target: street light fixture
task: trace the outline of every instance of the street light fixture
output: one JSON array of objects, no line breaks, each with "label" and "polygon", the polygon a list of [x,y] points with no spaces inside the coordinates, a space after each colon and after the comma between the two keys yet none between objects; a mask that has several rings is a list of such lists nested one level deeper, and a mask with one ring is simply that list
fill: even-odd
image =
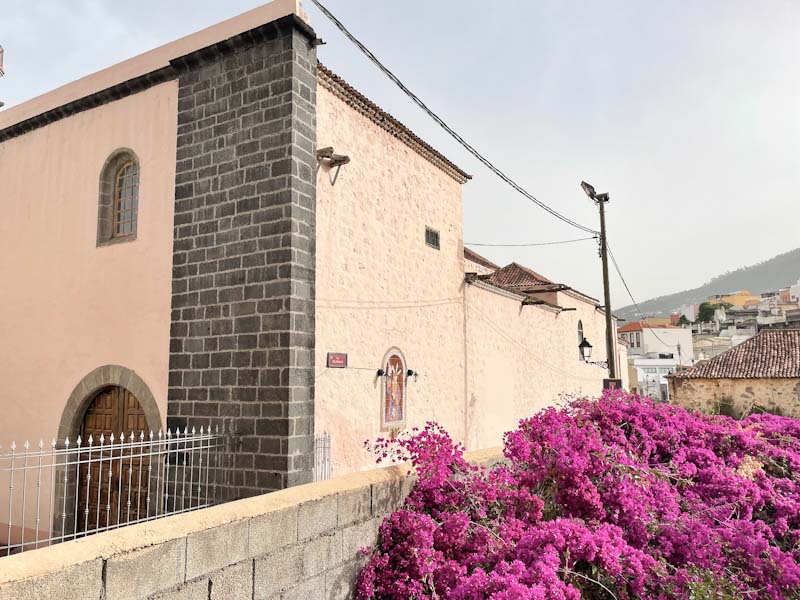
[{"label": "street light fixture", "polygon": [[593,346],[589,342],[587,338],[584,338],[579,345],[579,348],[582,359],[587,363],[591,357]]},{"label": "street light fixture", "polygon": [[590,360],[592,353],[593,346],[588,340],[587,338],[584,338],[579,345],[581,357],[585,363],[595,365],[605,369],[608,368],[608,361],[592,361]]},{"label": "street light fixture", "polygon": [[597,193],[593,185],[581,180],[581,187],[587,196],[599,206],[600,220],[600,254],[602,261],[602,265],[604,292],[604,309],[606,325],[606,353],[609,376],[612,380],[617,377],[616,370],[614,334],[613,333],[608,270],[607,243],[605,221],[605,204],[611,200],[608,193]]}]

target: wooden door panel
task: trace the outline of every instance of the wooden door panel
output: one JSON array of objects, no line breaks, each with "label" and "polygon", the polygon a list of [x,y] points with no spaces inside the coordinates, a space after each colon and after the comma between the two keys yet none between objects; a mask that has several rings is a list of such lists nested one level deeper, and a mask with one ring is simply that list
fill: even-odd
[{"label": "wooden door panel", "polygon": [[[78,495],[78,531],[89,531],[113,526],[145,517],[147,512],[148,472],[148,458],[140,455],[148,453],[144,447],[139,445],[141,432],[145,431],[145,440],[150,439],[146,417],[136,397],[124,388],[112,387],[100,392],[86,411],[81,429],[83,448],[87,446],[90,434],[93,441],[91,453],[88,449],[81,453],[81,460],[89,464],[81,464]],[[125,433],[125,443],[136,442],[124,451],[101,449],[99,437],[104,436],[105,445],[109,444],[112,433],[117,444],[121,433]]]}]

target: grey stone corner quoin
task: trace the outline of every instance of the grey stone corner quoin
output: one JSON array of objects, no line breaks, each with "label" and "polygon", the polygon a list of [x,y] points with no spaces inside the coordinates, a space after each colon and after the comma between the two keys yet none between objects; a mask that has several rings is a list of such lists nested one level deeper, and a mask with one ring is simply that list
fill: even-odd
[{"label": "grey stone corner quoin", "polygon": [[235,432],[228,471],[227,498],[240,498],[309,482],[312,478],[314,423],[315,174],[317,61],[315,34],[300,18],[289,16],[170,62],[179,82],[168,403],[168,427],[215,423]]}]

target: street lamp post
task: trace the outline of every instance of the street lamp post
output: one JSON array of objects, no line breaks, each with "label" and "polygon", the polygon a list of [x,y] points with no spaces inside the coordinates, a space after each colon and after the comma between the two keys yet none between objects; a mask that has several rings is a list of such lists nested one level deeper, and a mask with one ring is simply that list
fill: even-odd
[{"label": "street lamp post", "polygon": [[599,206],[600,220],[600,254],[602,262],[602,267],[604,291],[604,308],[606,327],[606,347],[609,379],[617,379],[617,371],[614,334],[612,323],[608,268],[608,264],[604,205],[609,201],[609,193],[597,194],[593,186],[583,181],[580,185],[588,197]]}]

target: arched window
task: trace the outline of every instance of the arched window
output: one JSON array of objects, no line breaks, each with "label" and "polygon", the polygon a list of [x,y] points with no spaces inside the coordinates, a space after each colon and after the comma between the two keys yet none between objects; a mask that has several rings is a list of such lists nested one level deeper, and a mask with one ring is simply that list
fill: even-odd
[{"label": "arched window", "polygon": [[381,429],[401,428],[405,426],[407,412],[406,395],[407,379],[406,362],[401,350],[392,347],[386,354],[384,358],[382,368],[384,372],[383,376],[381,404]]},{"label": "arched window", "polygon": [[[579,320],[578,325],[578,345],[580,346],[584,339],[584,332],[582,320]],[[583,357],[579,347],[579,359],[583,361]]]},{"label": "arched window", "polygon": [[139,163],[134,153],[126,148],[115,152],[109,158],[103,168],[100,181],[100,194],[98,214],[98,225],[97,244],[102,245],[123,241],[136,239],[137,229],[139,180]]}]

